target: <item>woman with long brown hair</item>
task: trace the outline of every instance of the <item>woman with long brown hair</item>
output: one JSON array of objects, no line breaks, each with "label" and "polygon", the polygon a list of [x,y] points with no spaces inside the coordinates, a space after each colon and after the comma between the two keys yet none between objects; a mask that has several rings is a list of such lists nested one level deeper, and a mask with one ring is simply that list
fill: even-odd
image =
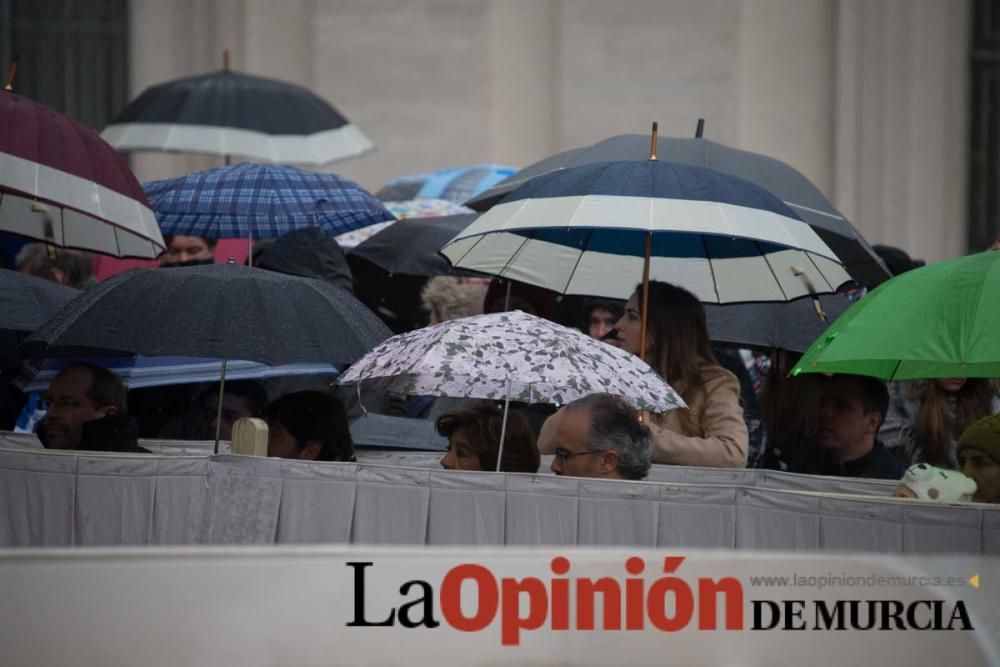
[{"label": "woman with long brown hair", "polygon": [[889,411],[879,436],[883,443],[907,464],[928,463],[935,466],[954,469],[959,468],[956,454],[957,440],[964,430],[980,419],[998,411],[996,388],[992,380],[980,378],[943,378],[935,380],[892,384]]},{"label": "woman with long brown hair", "polygon": [[[740,399],[740,383],[736,376],[719,365],[713,354],[707,328],[704,308],[693,294],[669,283],[652,281],[647,288],[649,297],[644,358],[682,397],[689,407],[651,416],[649,423],[654,439],[653,462],[714,467],[744,467],[747,461],[748,435]],[[616,325],[620,346],[636,355],[640,354],[642,291],[641,284],[626,304],[625,313]]]}]

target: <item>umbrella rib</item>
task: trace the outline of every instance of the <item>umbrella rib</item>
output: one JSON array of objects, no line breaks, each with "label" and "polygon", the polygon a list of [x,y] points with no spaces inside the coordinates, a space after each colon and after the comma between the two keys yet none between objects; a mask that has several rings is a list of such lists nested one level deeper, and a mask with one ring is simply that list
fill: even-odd
[{"label": "umbrella rib", "polygon": [[570,272],[566,282],[562,291],[563,294],[567,293],[573,277],[588,247],[595,230],[592,228],[589,232],[586,240],[582,246],[572,269]]},{"label": "umbrella rib", "polygon": [[443,248],[438,251],[438,253],[443,255],[449,262],[453,268],[461,268],[460,265],[463,260],[485,239],[488,234],[482,234],[476,239],[475,243],[455,262],[453,264],[448,257],[442,253]]},{"label": "umbrella rib", "polygon": [[721,299],[716,276],[710,255],[706,236],[702,233],[700,236],[705,253],[706,260],[708,264],[712,278],[713,287],[716,297],[716,303],[721,303]]},{"label": "umbrella rib", "polygon": [[771,273],[780,292],[784,301],[789,301],[788,296],[783,288],[779,278],[773,267],[768,259],[766,254],[761,247],[759,241],[755,240],[753,242],[757,249],[761,253],[761,257]]},{"label": "umbrella rib", "polygon": [[803,251],[805,255],[809,261],[815,268],[817,273],[820,277],[826,284],[830,291],[834,291],[838,286],[832,285],[820,268],[816,263],[811,253],[807,251]]},{"label": "umbrella rib", "polygon": [[534,239],[535,230],[530,230],[522,243],[514,253],[509,258],[498,276],[506,279],[505,273],[513,262],[523,250],[528,242]]}]

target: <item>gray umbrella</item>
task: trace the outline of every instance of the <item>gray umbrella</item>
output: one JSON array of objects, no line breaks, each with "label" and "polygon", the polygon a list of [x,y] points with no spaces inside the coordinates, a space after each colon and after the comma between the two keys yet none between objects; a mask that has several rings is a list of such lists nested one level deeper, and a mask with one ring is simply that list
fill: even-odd
[{"label": "gray umbrella", "polygon": [[[808,297],[788,302],[731,304],[721,305],[706,304],[705,308],[708,327],[711,340],[716,343],[760,349],[781,349],[796,352],[803,352],[852,304],[847,298],[839,295],[823,295],[813,299]],[[817,311],[817,302],[826,319],[822,319]]]},{"label": "gray umbrella", "polygon": [[39,328],[65,305],[79,294],[80,290],[60,285],[54,282],[13,271],[0,269],[0,360],[7,362],[16,362],[20,358],[18,347],[23,337]]},{"label": "gray umbrella", "polygon": [[33,332],[54,315],[68,302],[77,296],[81,291],[48,280],[5,269],[0,270],[0,329],[24,332]]},{"label": "gray umbrella", "polygon": [[352,363],[392,334],[388,328],[349,292],[326,282],[231,264],[162,269],[135,269],[111,278],[85,292],[28,339],[21,348],[25,356],[70,356],[84,352],[200,357],[248,360],[273,365],[303,362]]},{"label": "gray umbrella", "polygon": [[[871,289],[892,276],[867,242],[847,220],[805,176],[788,164],[764,155],[731,148],[705,139],[660,137],[657,142],[657,154],[660,159],[709,168],[748,180],[777,196],[803,220],[811,226],[844,264],[852,279]],[[650,139],[645,135],[619,135],[587,147],[577,148],[548,157],[525,168],[464,204],[480,212],[487,210],[527,180],[548,172],[604,161],[645,160],[649,157]]]}]

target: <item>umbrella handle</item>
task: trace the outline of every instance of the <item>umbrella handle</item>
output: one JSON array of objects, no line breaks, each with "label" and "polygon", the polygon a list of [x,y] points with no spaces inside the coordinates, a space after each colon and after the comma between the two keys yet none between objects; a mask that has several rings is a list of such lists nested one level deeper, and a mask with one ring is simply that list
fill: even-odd
[{"label": "umbrella handle", "polygon": [[19,58],[19,54],[14,54],[10,67],[8,79],[4,89],[7,91],[13,91],[13,86],[16,75]]},{"label": "umbrella handle", "polygon": [[504,410],[501,429],[501,434],[496,467],[495,471],[500,473],[504,448],[507,425],[509,410],[509,406],[511,390],[511,382],[509,377],[506,382],[506,394],[504,406]]},{"label": "umbrella handle", "polygon": [[213,453],[217,455],[218,454],[221,429],[221,416],[224,396],[224,392],[227,364],[227,360],[223,358],[221,370],[219,396],[217,408],[217,414],[215,440]]},{"label": "umbrella handle", "polygon": [[649,273],[651,254],[651,244],[652,232],[647,232],[645,248],[642,281],[641,329],[640,332],[640,351],[639,358],[645,361],[646,341],[646,330],[648,318]]}]

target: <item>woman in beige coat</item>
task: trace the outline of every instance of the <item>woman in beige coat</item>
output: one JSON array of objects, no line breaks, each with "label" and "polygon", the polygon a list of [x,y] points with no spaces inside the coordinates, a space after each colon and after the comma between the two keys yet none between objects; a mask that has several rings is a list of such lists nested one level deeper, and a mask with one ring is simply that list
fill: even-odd
[{"label": "woman in beige coat", "polygon": [[[709,467],[745,467],[747,461],[748,435],[740,399],[740,384],[735,375],[720,366],[713,355],[708,335],[704,309],[696,297],[686,290],[667,283],[649,282],[649,305],[646,332],[646,351],[644,358],[684,399],[689,408],[645,416],[653,436],[652,462],[659,463]],[[619,347],[639,355],[641,323],[641,285],[628,301],[624,314],[617,324]],[[549,454],[556,447],[552,440],[560,412],[545,423],[539,438],[539,450]]]}]

